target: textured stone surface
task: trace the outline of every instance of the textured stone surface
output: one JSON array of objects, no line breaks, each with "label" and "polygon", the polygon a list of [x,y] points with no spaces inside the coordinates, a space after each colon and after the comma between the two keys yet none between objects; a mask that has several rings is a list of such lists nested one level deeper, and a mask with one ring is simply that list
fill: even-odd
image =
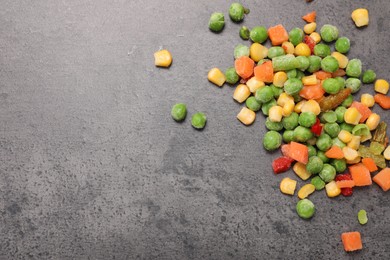
[{"label": "textured stone surface", "polygon": [[[265,131],[263,116],[259,115],[254,125],[245,128],[234,118],[241,107],[231,99],[233,87],[216,88],[206,80],[207,71],[214,66],[224,69],[233,64],[232,52],[235,45],[242,42],[238,36],[239,24],[232,23],[226,15],[226,28],[218,35],[207,30],[208,16],[215,11],[227,12],[229,1],[197,1],[85,0],[52,1],[2,0],[0,14],[0,259],[288,259],[349,259],[355,257],[365,259],[386,259],[390,253],[390,198],[376,186],[357,189],[353,197],[328,199],[324,192],[317,192],[310,197],[317,207],[316,216],[310,221],[301,220],[295,213],[297,198],[282,195],[277,187],[284,176],[293,176],[292,171],[275,177],[271,171],[270,160],[279,155],[265,153],[261,145],[261,138]],[[348,56],[361,58],[365,68],[374,69],[379,77],[389,78],[390,23],[387,16],[390,11],[389,0],[365,1],[334,1],[316,0],[309,4],[302,0],[244,1],[251,10],[244,22],[246,26],[285,24],[288,30],[305,23],[299,18],[308,11],[318,10],[318,25],[329,23],[339,26],[341,34],[352,38],[352,49]],[[203,132],[192,129],[189,118],[179,125],[170,118],[171,105],[178,102],[188,103],[189,115],[197,111],[205,111],[209,120]],[[364,246],[361,252],[346,254],[341,246],[340,232],[361,230]],[[370,10],[371,22],[367,28],[356,29],[350,18],[351,10],[366,5]],[[169,70],[154,67],[153,53],[162,46],[172,51],[174,62]],[[357,223],[357,212],[361,209],[368,210],[369,222],[363,227]],[[374,111],[384,114],[377,106]]]}]

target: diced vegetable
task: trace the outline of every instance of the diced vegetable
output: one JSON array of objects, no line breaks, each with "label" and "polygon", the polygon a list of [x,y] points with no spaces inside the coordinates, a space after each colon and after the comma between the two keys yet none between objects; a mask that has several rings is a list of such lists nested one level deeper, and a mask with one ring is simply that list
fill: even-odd
[{"label": "diced vegetable", "polygon": [[389,90],[389,84],[386,80],[382,79],[378,79],[377,81],[376,79],[375,85],[374,87],[376,92],[386,95]]},{"label": "diced vegetable", "polygon": [[254,61],[250,58],[246,56],[241,56],[235,60],[235,69],[238,75],[243,78],[246,79],[250,78],[252,76],[254,67]]},{"label": "diced vegetable", "polygon": [[268,83],[272,83],[274,78],[272,62],[270,61],[269,61],[262,63],[262,64],[255,67],[254,70],[254,74],[257,79],[264,82]]},{"label": "diced vegetable", "polygon": [[[343,89],[341,91],[334,95],[330,95],[321,99],[319,102],[319,103],[321,110],[322,111],[326,111],[331,110],[338,107],[344,100],[346,100],[351,93],[351,89],[347,88]],[[389,102],[389,109],[390,107],[390,100]]]},{"label": "diced vegetable", "polygon": [[302,19],[309,23],[315,22],[316,20],[316,11],[312,11],[312,12],[305,14],[307,15],[302,16]]},{"label": "diced vegetable", "polygon": [[272,162],[272,167],[275,174],[281,173],[286,171],[291,168],[291,164],[294,160],[288,157],[284,156],[277,158]]},{"label": "diced vegetable", "polygon": [[305,184],[298,192],[298,197],[301,199],[305,199],[307,197],[315,191],[315,186],[312,184]]},{"label": "diced vegetable", "polygon": [[295,142],[291,142],[290,145],[291,150],[290,151],[290,157],[295,160],[304,164],[306,164],[308,161],[308,149],[306,145],[299,143]]},{"label": "diced vegetable", "polygon": [[341,237],[344,248],[344,250],[348,252],[353,251],[360,250],[363,248],[362,243],[361,236],[359,232],[345,232],[347,233],[342,233]]},{"label": "diced vegetable", "polygon": [[339,159],[340,159],[344,158],[344,154],[342,149],[340,147],[336,146],[332,146],[325,154],[328,158]]},{"label": "diced vegetable", "polygon": [[172,56],[170,52],[168,50],[164,49],[165,50],[161,50],[154,53],[155,63],[156,66],[163,67],[168,67],[171,65],[172,61]]},{"label": "diced vegetable", "polygon": [[341,191],[341,190],[337,185],[335,181],[332,181],[328,183],[325,186],[326,192],[328,197],[335,197],[340,195]]},{"label": "diced vegetable", "polygon": [[310,178],[311,177],[311,173],[310,173],[306,170],[306,166],[302,163],[298,162],[293,166],[293,170],[296,174],[299,177],[303,180],[306,180]]},{"label": "diced vegetable", "polygon": [[387,96],[382,94],[377,94],[375,95],[374,96],[375,102],[379,104],[382,108],[388,110],[386,109],[390,109],[390,97]]},{"label": "diced vegetable", "polygon": [[238,112],[237,119],[245,125],[249,125],[253,123],[256,117],[256,116],[255,112],[251,110],[246,107],[243,107],[239,113]]},{"label": "diced vegetable", "polygon": [[384,168],[377,174],[373,177],[373,181],[381,187],[383,191],[387,191],[390,190],[390,168]]},{"label": "diced vegetable", "polygon": [[336,181],[337,186],[341,189],[344,188],[353,188],[355,186],[355,182],[352,180],[342,180],[340,181]]},{"label": "diced vegetable", "polygon": [[368,117],[372,114],[372,112],[368,107],[361,103],[356,101],[353,101],[351,106],[349,107],[355,107],[358,111],[361,116],[360,120],[359,121],[360,123],[365,122]]},{"label": "diced vegetable", "polygon": [[371,176],[369,170],[361,163],[356,164],[351,166],[349,166],[349,170],[352,176],[353,181],[355,182],[355,186],[364,186],[371,185],[372,183],[372,181]]},{"label": "diced vegetable", "polygon": [[363,158],[362,161],[363,165],[371,172],[374,172],[378,170],[378,169],[377,165],[376,165],[374,160],[372,158],[366,157],[368,158]]},{"label": "diced vegetable", "polygon": [[296,189],[297,181],[294,180],[287,177],[283,179],[282,180],[280,184],[280,189],[282,193],[289,195],[294,195],[295,189]]},{"label": "diced vegetable", "polygon": [[287,32],[283,25],[280,24],[273,27],[270,27],[268,30],[268,34],[270,39],[272,43],[272,45],[281,45],[283,42],[288,41],[289,37]]},{"label": "diced vegetable", "polygon": [[244,102],[251,94],[251,93],[247,85],[243,84],[239,84],[236,88],[233,94],[233,99],[240,103]]},{"label": "diced vegetable", "polygon": [[351,17],[357,27],[360,27],[368,25],[369,21],[369,19],[368,10],[364,8],[358,8],[352,12]]},{"label": "diced vegetable", "polygon": [[367,212],[364,210],[360,210],[358,213],[358,220],[361,225],[365,225],[368,221]]}]

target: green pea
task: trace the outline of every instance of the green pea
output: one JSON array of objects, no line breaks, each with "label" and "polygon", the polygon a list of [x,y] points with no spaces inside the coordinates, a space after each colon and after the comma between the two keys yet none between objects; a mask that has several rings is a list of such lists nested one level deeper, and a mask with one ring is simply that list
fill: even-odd
[{"label": "green pea", "polygon": [[205,126],[207,119],[206,115],[205,114],[201,112],[196,112],[198,113],[193,114],[191,121],[192,126],[197,129],[203,129]]},{"label": "green pea", "polygon": [[272,122],[269,118],[268,116],[265,123],[265,125],[268,130],[281,131],[283,129],[283,125],[282,122]]},{"label": "green pea", "polygon": [[348,52],[350,48],[350,40],[346,37],[340,37],[335,43],[335,49],[339,52],[344,54]]},{"label": "green pea", "polygon": [[298,60],[299,64],[298,69],[302,70],[300,71],[304,71],[310,66],[310,62],[308,58],[304,56],[297,56],[296,59]]},{"label": "green pea", "polygon": [[209,20],[209,29],[215,32],[220,32],[224,28],[225,22],[224,18],[224,14],[219,12],[214,12],[211,16]]},{"label": "green pea", "polygon": [[236,45],[236,46],[234,50],[234,55],[235,59],[236,59],[240,57],[245,56],[249,57],[250,51],[249,47],[241,44],[240,44]]},{"label": "green pea", "polygon": [[309,200],[308,199],[304,199],[302,200],[301,200],[297,203],[296,208],[297,213],[300,217],[304,219],[308,219],[312,217],[314,215],[315,211],[315,207],[313,203]]},{"label": "green pea", "polygon": [[366,70],[363,74],[363,75],[362,79],[363,83],[368,84],[373,83],[376,79],[376,73],[372,70]]},{"label": "green pea", "polygon": [[271,84],[270,86],[273,92],[274,96],[274,98],[278,98],[280,95],[281,94],[283,93],[283,88],[277,87],[275,85]]},{"label": "green pea", "polygon": [[300,92],[300,91],[303,87],[302,81],[298,79],[294,78],[290,78],[292,79],[287,79],[287,80],[284,84],[284,90],[287,94],[292,95],[294,95]]},{"label": "green pea", "polygon": [[264,136],[263,140],[263,144],[264,148],[268,151],[272,151],[278,149],[280,146],[282,141],[282,137],[279,132],[273,131],[268,131]]},{"label": "green pea", "polygon": [[239,33],[240,37],[244,40],[248,40],[250,35],[250,31],[249,30],[246,26],[242,26],[240,29]]},{"label": "green pea", "polygon": [[332,25],[326,24],[324,25],[323,25],[320,31],[321,39],[326,42],[331,42],[337,39],[339,35],[339,31],[338,31],[337,27],[336,27]]},{"label": "green pea", "polygon": [[225,72],[226,81],[228,84],[232,84],[233,85],[237,83],[240,78],[239,77],[234,67],[232,67],[228,68]]},{"label": "green pea", "polygon": [[183,103],[178,103],[173,106],[171,110],[171,114],[172,118],[176,121],[183,121],[185,119],[187,112],[186,105]]},{"label": "green pea", "polygon": [[301,142],[303,143],[307,141],[313,137],[313,134],[310,129],[306,128],[302,126],[297,126],[294,130],[294,141]]},{"label": "green pea", "polygon": [[348,107],[350,107],[352,104],[354,99],[352,95],[350,95],[342,102],[341,106]]},{"label": "green pea", "polygon": [[345,86],[345,79],[342,77],[336,77],[333,79],[335,79],[339,82],[340,86],[340,89],[343,89]]},{"label": "green pea", "polygon": [[245,10],[241,3],[232,3],[230,6],[229,11],[229,15],[232,21],[233,20],[235,22],[239,22],[243,20],[244,18]]},{"label": "green pea", "polygon": [[288,79],[292,78],[296,78],[297,76],[297,70],[295,69],[290,70],[286,71],[286,72]]},{"label": "green pea", "polygon": [[344,115],[347,109],[346,107],[340,106],[337,108],[336,108],[335,112],[337,117],[337,121],[336,122],[340,124],[344,122]]},{"label": "green pea", "polygon": [[311,179],[311,184],[315,186],[315,188],[317,191],[322,190],[325,186],[325,182],[318,176],[316,176]]},{"label": "green pea", "polygon": [[342,86],[338,80],[334,78],[329,78],[324,80],[322,86],[326,93],[331,94],[336,94],[341,90]]},{"label": "green pea", "polygon": [[317,152],[316,148],[312,145],[307,145],[308,149],[308,154],[309,158],[313,156],[316,156]]},{"label": "green pea", "polygon": [[355,126],[350,124],[343,122],[345,123],[341,123],[340,125],[340,129],[343,130],[347,131],[351,133],[352,133],[352,131],[354,127]]},{"label": "green pea", "polygon": [[286,54],[288,55],[284,55],[275,57],[272,59],[272,63],[274,71],[286,71],[298,68],[299,64],[299,62],[294,55],[290,54]]},{"label": "green pea", "polygon": [[345,171],[347,167],[347,164],[345,159],[333,159],[331,162],[331,164],[335,169],[337,173],[341,173]]},{"label": "green pea", "polygon": [[285,52],[283,48],[279,46],[275,46],[268,49],[268,57],[271,59],[275,57],[281,56],[286,54],[285,53]]},{"label": "green pea", "polygon": [[246,106],[251,110],[255,112],[259,110],[260,110],[261,106],[261,103],[258,102],[254,96],[249,97],[246,101]]},{"label": "green pea", "polygon": [[315,44],[314,50],[314,54],[322,58],[326,58],[324,57],[331,55],[331,50],[329,46],[325,44],[320,43],[316,45]]},{"label": "green pea", "polygon": [[271,99],[269,102],[265,103],[263,103],[261,108],[262,110],[262,112],[263,114],[268,116],[269,114],[269,109],[272,107],[277,105],[277,103],[275,99]]},{"label": "green pea", "polygon": [[317,151],[317,157],[318,157],[324,162],[322,163],[327,163],[329,160],[330,159],[326,156],[324,151]]},{"label": "green pea", "polygon": [[268,37],[268,33],[266,28],[263,26],[256,26],[255,28],[254,26],[250,32],[250,39],[254,42],[258,43],[262,43],[266,41]]},{"label": "green pea", "polygon": [[321,122],[326,123],[335,123],[337,120],[337,116],[336,112],[332,111],[328,111],[323,113],[320,115],[320,118]]},{"label": "green pea", "polygon": [[355,136],[366,136],[370,134],[370,130],[366,124],[359,124],[355,126],[354,126],[352,130],[352,134]]},{"label": "green pea", "polygon": [[304,72],[300,70],[297,70],[297,74],[296,78],[300,80],[305,76]]},{"label": "green pea", "polygon": [[306,165],[306,169],[309,173],[313,174],[317,174],[322,170],[323,166],[323,162],[320,158],[316,156],[311,156],[313,157],[310,157],[307,164]]},{"label": "green pea", "polygon": [[299,117],[297,113],[296,112],[292,112],[289,116],[285,117],[283,117],[282,121],[283,127],[287,130],[291,130],[295,129],[298,125],[298,119]]},{"label": "green pea", "polygon": [[361,87],[361,83],[360,79],[354,78],[348,78],[346,81],[346,87],[351,89],[352,93],[355,93],[359,91]]},{"label": "green pea", "polygon": [[321,57],[313,55],[308,57],[310,64],[307,70],[309,73],[313,73],[317,71],[321,68]]},{"label": "green pea", "polygon": [[362,72],[362,65],[361,60],[357,59],[353,59],[349,61],[346,68],[346,75],[350,77],[354,77],[356,78],[360,77],[360,76]]},{"label": "green pea", "polygon": [[339,67],[339,63],[338,63],[337,59],[332,56],[326,56],[321,62],[321,69],[327,72],[331,72],[332,73],[336,71]]},{"label": "green pea", "polygon": [[332,165],[328,164],[324,164],[323,167],[324,168],[320,171],[319,175],[323,181],[327,183],[331,182],[335,178],[336,174],[336,170],[335,169]]},{"label": "green pea", "polygon": [[324,133],[318,137],[316,144],[317,148],[322,151],[326,151],[330,148],[332,144],[332,140],[331,138],[328,134]]},{"label": "green pea", "polygon": [[340,126],[336,123],[326,123],[324,126],[324,131],[332,138],[333,138],[337,137],[340,131]]},{"label": "green pea", "polygon": [[312,112],[302,112],[299,116],[299,125],[309,128],[313,126],[316,122],[316,115]]},{"label": "green pea", "polygon": [[294,137],[294,131],[292,130],[285,130],[283,133],[282,138],[283,136],[283,140],[285,143],[289,143],[295,139],[293,139]]},{"label": "green pea", "polygon": [[256,100],[262,103],[263,104],[269,102],[272,98],[273,100],[274,94],[271,87],[267,86],[266,86],[257,90],[256,89],[255,96]]},{"label": "green pea", "polygon": [[336,137],[332,139],[332,146],[339,146],[337,147],[342,148],[346,146],[346,144],[341,141],[338,137]]},{"label": "green pea", "polygon": [[289,33],[289,41],[295,46],[302,42],[304,37],[304,33],[302,29],[298,28],[293,28]]},{"label": "green pea", "polygon": [[368,221],[367,212],[364,210],[360,210],[358,213],[358,220],[361,225],[365,225]]}]

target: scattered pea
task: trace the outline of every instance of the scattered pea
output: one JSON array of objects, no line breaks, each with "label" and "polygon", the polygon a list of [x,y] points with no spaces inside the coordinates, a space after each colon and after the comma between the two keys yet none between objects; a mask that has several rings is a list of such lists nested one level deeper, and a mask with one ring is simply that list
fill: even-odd
[{"label": "scattered pea", "polygon": [[282,121],[283,127],[287,130],[291,130],[295,129],[298,125],[298,120],[299,116],[296,112],[292,112],[289,116],[285,117],[283,117]]},{"label": "scattered pea", "polygon": [[185,119],[187,112],[186,105],[183,103],[177,103],[179,104],[175,104],[172,108],[171,113],[172,118],[176,121],[183,121]]},{"label": "scattered pea", "polygon": [[265,122],[265,125],[268,130],[281,131],[283,129],[283,125],[282,122],[274,122],[269,119],[269,118],[268,116]]},{"label": "scattered pea", "polygon": [[297,70],[295,69],[290,70],[286,71],[286,72],[288,79],[292,78],[296,78],[297,76]]},{"label": "scattered pea", "polygon": [[308,57],[304,56],[297,56],[296,59],[298,60],[299,64],[297,68],[301,70],[301,71],[305,71],[310,65],[310,61],[309,61]]},{"label": "scattered pea", "polygon": [[324,151],[319,150],[318,152],[317,150],[317,157],[318,157],[324,162],[322,163],[326,163],[329,162],[329,158],[326,156]]},{"label": "scattered pea", "polygon": [[323,189],[325,186],[325,182],[318,176],[316,176],[311,179],[311,184],[313,184],[314,185],[316,190],[318,191]]},{"label": "scattered pea", "polygon": [[297,203],[296,208],[297,213],[300,217],[304,219],[308,219],[312,217],[314,215],[315,211],[315,207],[313,203],[308,199],[305,199],[301,200]]},{"label": "scattered pea", "polygon": [[267,86],[266,86],[257,90],[256,89],[255,96],[256,100],[262,103],[263,104],[268,102],[273,99],[274,95],[274,94],[271,87]]},{"label": "scattered pea", "polygon": [[207,119],[205,114],[201,112],[196,112],[198,113],[193,114],[191,122],[193,127],[197,129],[203,129],[205,126]]},{"label": "scattered pea", "polygon": [[289,33],[289,41],[295,46],[302,42],[304,37],[304,33],[302,29],[298,28],[293,28]]},{"label": "scattered pea", "polygon": [[309,173],[313,174],[317,174],[320,173],[323,168],[323,162],[320,158],[316,156],[311,156],[313,157],[310,157],[307,164],[306,165],[306,169]]},{"label": "scattered pea", "polygon": [[310,64],[307,70],[309,73],[313,73],[317,71],[321,68],[321,57],[313,55],[308,57],[309,59]]},{"label": "scattered pea", "polygon": [[246,106],[251,110],[255,112],[259,110],[260,110],[261,106],[261,103],[257,101],[255,97],[253,96],[249,97],[246,101]]},{"label": "scattered pea", "polygon": [[219,12],[214,12],[211,16],[209,20],[209,29],[215,32],[220,32],[224,28],[225,22],[224,18],[224,14]]},{"label": "scattered pea", "polygon": [[225,72],[226,81],[228,84],[232,84],[232,85],[236,84],[239,80],[240,79],[234,67],[232,67],[228,68]]},{"label": "scattered pea", "polygon": [[312,138],[313,136],[313,134],[310,129],[307,128],[302,126],[297,126],[294,130],[294,141],[301,142],[305,142]]},{"label": "scattered pea", "polygon": [[359,91],[361,87],[361,83],[360,79],[356,78],[348,78],[345,83],[347,88],[350,88],[353,94],[354,93],[355,93]]},{"label": "scattered pea", "polygon": [[358,213],[358,220],[361,225],[365,225],[368,221],[367,212],[364,210],[360,210]]},{"label": "scattered pea", "polygon": [[326,123],[324,126],[324,131],[332,138],[333,138],[337,137],[340,131],[340,126],[336,123]]},{"label": "scattered pea", "polygon": [[335,169],[337,173],[341,173],[345,171],[347,167],[346,160],[344,159],[333,159],[331,162],[331,164]]},{"label": "scattered pea", "polygon": [[277,87],[275,85],[271,84],[270,86],[273,92],[274,96],[274,98],[278,98],[280,95],[281,94],[283,93],[283,88]]},{"label": "scattered pea", "polygon": [[279,148],[281,144],[282,138],[282,137],[279,132],[273,131],[268,131],[264,136],[263,140],[263,144],[264,148],[268,151],[272,151]]},{"label": "scattered pea", "polygon": [[362,64],[360,60],[358,59],[353,59],[349,61],[347,66],[346,69],[346,75],[350,77],[354,77],[357,78],[361,75],[362,69]]},{"label": "scattered pea", "polygon": [[266,103],[263,103],[261,108],[262,110],[262,112],[263,114],[268,116],[269,110],[271,107],[277,105],[277,103],[275,99],[270,99],[272,100]]},{"label": "scattered pea", "polygon": [[351,105],[353,101],[353,97],[354,96],[350,95],[342,102],[341,106],[347,107],[351,106]]},{"label": "scattered pea", "polygon": [[240,57],[245,56],[249,57],[250,53],[250,51],[249,47],[241,44],[240,44],[236,45],[236,46],[234,50],[234,55],[235,59],[239,58]]},{"label": "scattered pea", "polygon": [[292,130],[285,130],[283,133],[282,138],[283,136],[283,141],[286,143],[288,143],[294,140],[294,131]]},{"label": "scattered pea", "polygon": [[229,15],[232,21],[233,20],[235,22],[239,22],[243,20],[244,18],[245,10],[241,3],[232,3],[230,6],[229,11]]},{"label": "scattered pea", "polygon": [[363,83],[368,84],[373,83],[376,79],[376,73],[372,70],[366,70],[363,74],[363,75],[362,79]]},{"label": "scattered pea", "polygon": [[336,108],[335,112],[337,117],[337,121],[336,122],[340,124],[344,122],[344,115],[347,109],[347,108],[343,106],[338,106],[340,107]]},{"label": "scattered pea", "polygon": [[335,111],[328,111],[326,112],[325,112],[320,115],[320,119],[322,123],[335,123],[337,120],[337,115]]},{"label": "scattered pea", "polygon": [[315,44],[314,50],[314,54],[322,58],[326,58],[324,57],[331,55],[331,50],[329,46],[325,44],[320,43],[316,45]]},{"label": "scattered pea", "polygon": [[268,34],[267,29],[263,26],[255,26],[257,27],[253,27],[250,31],[250,38],[253,42],[262,43],[266,41],[268,37]]},{"label": "scattered pea", "polygon": [[323,168],[319,174],[319,175],[323,181],[327,183],[331,182],[335,178],[336,174],[336,170],[335,169],[332,165],[328,164],[324,164],[323,167]]},{"label": "scattered pea", "polygon": [[240,29],[239,33],[240,37],[244,40],[248,40],[250,35],[250,31],[246,26],[242,26]]},{"label": "scattered pea", "polygon": [[345,123],[341,123],[340,125],[340,129],[343,130],[347,131],[348,132],[352,133],[352,131],[354,127],[355,126],[350,124],[343,122]]},{"label": "scattered pea", "polygon": [[350,48],[350,40],[346,37],[340,37],[335,43],[335,49],[340,53],[344,54],[348,52]]},{"label": "scattered pea", "polygon": [[303,126],[304,127],[310,128],[312,126],[316,123],[316,115],[312,112],[302,112],[299,116],[299,125]]},{"label": "scattered pea", "polygon": [[325,151],[329,149],[330,148],[332,144],[332,140],[331,138],[328,134],[322,133],[318,138],[316,144],[317,148],[321,151]]},{"label": "scattered pea", "polygon": [[317,149],[312,145],[309,144],[307,145],[308,149],[308,154],[309,158],[313,156],[316,156],[317,152]]},{"label": "scattered pea", "polygon": [[321,69],[327,72],[331,72],[332,73],[336,71],[339,67],[339,63],[338,63],[337,59],[332,56],[326,56],[321,62]]},{"label": "scattered pea", "polygon": [[294,78],[290,78],[292,79],[288,79],[284,84],[284,89],[286,93],[290,95],[294,95],[298,93],[303,87],[302,81],[298,79]]},{"label": "scattered pea", "polygon": [[331,94],[336,94],[341,90],[342,86],[338,80],[334,78],[328,78],[323,81],[322,86],[326,93]]},{"label": "scattered pea", "polygon": [[338,31],[337,27],[336,27],[332,25],[326,24],[324,25],[323,25],[320,31],[321,39],[326,42],[331,42],[337,39],[339,35],[339,31]]}]

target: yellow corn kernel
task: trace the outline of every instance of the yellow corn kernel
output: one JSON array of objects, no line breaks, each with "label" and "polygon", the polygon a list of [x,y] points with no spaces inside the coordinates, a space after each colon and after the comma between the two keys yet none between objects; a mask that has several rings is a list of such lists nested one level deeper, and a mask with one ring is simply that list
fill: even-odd
[{"label": "yellow corn kernel", "polygon": [[335,197],[339,195],[340,195],[341,191],[341,190],[337,185],[335,181],[333,181],[329,182],[329,183],[325,185],[326,192],[328,197]]},{"label": "yellow corn kernel", "polygon": [[294,110],[294,112],[299,113],[297,114],[301,113],[302,106],[306,103],[306,100],[303,100],[299,102],[295,105]]},{"label": "yellow corn kernel", "polygon": [[284,49],[286,54],[294,54],[295,49],[294,45],[290,42],[286,41],[288,42],[283,42],[282,44],[282,48]]},{"label": "yellow corn kernel", "polygon": [[350,160],[351,161],[356,159],[359,155],[357,151],[347,146],[346,146],[342,148],[343,153],[346,160]]},{"label": "yellow corn kernel", "polygon": [[262,59],[266,58],[268,54],[268,48],[264,46],[259,43],[253,43],[250,47],[250,55],[251,59],[257,62]]},{"label": "yellow corn kernel", "polygon": [[352,135],[351,140],[347,143],[347,147],[352,148],[350,149],[358,150],[361,142],[361,136],[358,136]]},{"label": "yellow corn kernel", "polygon": [[270,121],[275,122],[281,122],[283,115],[282,113],[283,111],[282,107],[278,106],[274,106],[269,109],[269,117]]},{"label": "yellow corn kernel", "polygon": [[347,165],[348,164],[353,164],[351,165],[359,163],[361,160],[361,156],[356,157],[354,160],[346,160]]},{"label": "yellow corn kernel", "polygon": [[303,29],[306,34],[310,34],[314,32],[316,30],[316,26],[317,26],[315,22],[311,22],[311,23],[306,24]]},{"label": "yellow corn kernel", "polygon": [[375,86],[375,91],[383,94],[386,95],[389,89],[389,84],[386,80],[382,79],[378,79],[377,81],[376,79]]},{"label": "yellow corn kernel", "polygon": [[308,76],[306,76],[302,77],[302,81],[303,85],[316,85],[317,83],[317,79],[315,74],[312,75]]},{"label": "yellow corn kernel", "polygon": [[368,10],[363,8],[359,8],[359,9],[354,10],[351,15],[351,17],[357,27],[360,27],[368,25],[369,21],[369,17]]},{"label": "yellow corn kernel", "polygon": [[293,100],[290,100],[284,104],[282,112],[282,115],[285,117],[289,116],[293,111],[295,106],[295,104]]},{"label": "yellow corn kernel", "polygon": [[287,177],[285,178],[283,178],[280,184],[280,189],[282,193],[289,195],[294,195],[295,189],[296,189],[297,181],[294,180]]},{"label": "yellow corn kernel", "polygon": [[294,54],[297,56],[309,56],[311,55],[311,51],[309,47],[306,43],[299,43],[295,48]]},{"label": "yellow corn kernel", "polygon": [[343,68],[342,69],[346,68],[349,61],[348,57],[338,52],[334,52],[330,55],[332,56],[337,60],[339,64],[339,68]]},{"label": "yellow corn kernel", "polygon": [[386,160],[390,160],[390,145],[384,150],[383,155]]},{"label": "yellow corn kernel", "polygon": [[259,80],[255,77],[253,77],[249,79],[246,83],[246,84],[248,87],[251,93],[255,93],[256,91],[257,90],[265,86],[264,82]]},{"label": "yellow corn kernel", "polygon": [[237,119],[245,125],[249,125],[253,123],[256,117],[256,116],[255,112],[251,110],[246,107],[243,107],[239,113],[238,112]]},{"label": "yellow corn kernel", "polygon": [[281,71],[274,73],[273,82],[273,84],[277,87],[283,87],[284,84],[287,80],[287,74],[285,72]]},{"label": "yellow corn kernel", "polygon": [[295,101],[294,100],[294,98],[286,93],[284,91],[279,97],[277,101],[277,103],[278,105],[283,107],[287,102]]},{"label": "yellow corn kernel", "polygon": [[361,95],[361,103],[367,106],[368,107],[373,107],[375,103],[374,97],[371,95],[367,93]]},{"label": "yellow corn kernel", "polygon": [[344,120],[346,123],[355,125],[359,124],[359,121],[361,118],[362,117],[358,110],[354,107],[349,107],[346,111],[344,115]]},{"label": "yellow corn kernel", "polygon": [[216,85],[220,87],[223,85],[226,80],[224,73],[222,73],[220,69],[216,68],[212,68],[208,73],[208,80]]},{"label": "yellow corn kernel", "polygon": [[370,131],[375,130],[379,124],[380,122],[380,116],[378,114],[374,113],[372,113],[368,118],[366,121],[366,125],[367,125]]},{"label": "yellow corn kernel", "polygon": [[240,103],[244,102],[251,94],[251,93],[247,85],[243,84],[239,84],[236,88],[233,94],[233,99]]},{"label": "yellow corn kernel", "polygon": [[360,142],[362,143],[371,139],[372,137],[371,132],[370,132],[366,135],[361,136],[361,138]]},{"label": "yellow corn kernel", "polygon": [[338,135],[338,137],[341,141],[345,143],[349,143],[350,142],[352,138],[352,134],[349,132],[345,130],[341,130]]},{"label": "yellow corn kernel", "polygon": [[159,51],[158,51],[154,53],[155,63],[156,66],[164,67],[168,67],[171,65],[172,61],[172,56],[170,52],[168,50],[164,49]]},{"label": "yellow corn kernel", "polygon": [[305,102],[301,108],[301,112],[312,112],[316,115],[319,115],[321,111],[320,107],[317,101],[313,100],[309,100]]},{"label": "yellow corn kernel", "polygon": [[311,173],[309,173],[306,169],[306,165],[302,164],[304,163],[297,162],[293,167],[293,170],[296,174],[299,177],[303,180],[306,180],[310,178],[311,177]]},{"label": "yellow corn kernel", "polygon": [[321,37],[319,33],[315,32],[312,32],[310,35],[311,38],[317,43],[319,43],[321,41]]},{"label": "yellow corn kernel", "polygon": [[298,197],[301,199],[303,199],[307,197],[315,191],[315,186],[312,184],[305,184],[298,192]]}]

